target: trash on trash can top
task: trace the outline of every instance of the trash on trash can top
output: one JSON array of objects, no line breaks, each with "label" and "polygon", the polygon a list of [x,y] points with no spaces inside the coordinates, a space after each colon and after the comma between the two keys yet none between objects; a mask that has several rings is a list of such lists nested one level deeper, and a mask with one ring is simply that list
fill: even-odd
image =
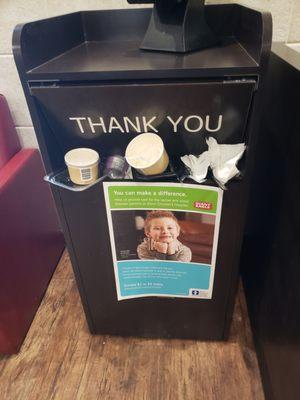
[{"label": "trash on trash can top", "polygon": [[236,165],[243,155],[246,148],[245,143],[231,144],[218,144],[216,140],[212,136],[206,140],[209,149],[198,156],[190,155],[186,155],[180,158],[188,169],[190,173],[188,177],[199,183],[204,182],[207,176],[209,166],[211,169],[215,180],[221,188],[225,189],[225,186],[228,181],[234,177],[235,177],[241,174]]},{"label": "trash on trash can top", "polygon": [[87,148],[76,148],[71,150],[66,153],[64,159],[68,169],[71,181],[76,184],[81,185],[86,185],[92,183],[98,179],[98,174],[99,154],[94,150]]},{"label": "trash on trash can top", "polygon": [[169,159],[168,155],[165,150],[163,141],[157,134],[151,133],[144,133],[135,137],[128,145],[126,149],[125,157],[129,165],[134,168],[140,173],[144,175],[155,175],[163,173],[167,168],[169,164]]}]

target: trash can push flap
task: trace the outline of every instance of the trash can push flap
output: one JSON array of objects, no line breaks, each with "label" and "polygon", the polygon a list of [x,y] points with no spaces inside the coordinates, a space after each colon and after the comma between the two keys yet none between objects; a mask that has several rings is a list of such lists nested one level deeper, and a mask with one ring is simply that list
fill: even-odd
[{"label": "trash can push flap", "polygon": [[167,151],[170,155],[199,154],[207,149],[205,138],[212,135],[220,143],[234,144],[245,141],[245,128],[252,97],[256,82],[250,79],[239,80],[196,82],[138,83],[130,84],[101,84],[81,85],[58,84],[49,86],[31,86],[31,93],[35,98],[49,128],[48,134],[53,135],[61,153],[61,161],[63,156],[70,148],[79,147],[92,147],[104,155],[111,153],[117,142],[121,152],[125,153],[125,148],[130,140],[139,133],[148,132],[158,133],[164,140]]},{"label": "trash can push flap", "polygon": [[[213,284],[213,293],[211,299],[164,297],[147,297],[135,298],[118,301],[112,254],[113,249],[111,243],[104,197],[104,186],[101,182],[85,192],[75,193],[63,189],[59,190],[61,199],[64,209],[65,220],[70,231],[76,262],[80,268],[80,277],[84,290],[88,295],[86,299],[92,323],[91,330],[96,333],[151,337],[171,337],[200,338],[210,340],[222,339],[224,332],[224,314],[228,305],[226,301],[228,287],[230,283],[234,252],[234,247],[240,237],[239,222],[236,216],[240,201],[235,189],[228,191],[229,197],[225,199],[223,206],[223,214],[218,243],[216,267],[216,273]],[[132,240],[136,250],[138,238],[133,235],[136,226],[130,226],[130,222],[134,223],[134,215],[129,219],[127,214],[125,225],[119,216],[116,227],[129,249]],[[126,212],[135,214],[134,210]],[[230,240],[227,239],[230,231]]]}]

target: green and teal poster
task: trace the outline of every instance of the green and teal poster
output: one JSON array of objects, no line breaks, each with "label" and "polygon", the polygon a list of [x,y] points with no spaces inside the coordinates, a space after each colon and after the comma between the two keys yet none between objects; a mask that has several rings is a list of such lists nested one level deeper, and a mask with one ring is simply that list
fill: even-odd
[{"label": "green and teal poster", "polygon": [[104,182],[104,190],[116,285],[118,300],[151,296],[180,297],[194,299],[211,299],[212,295],[218,243],[219,228],[222,204],[222,190],[215,187],[174,183]]}]

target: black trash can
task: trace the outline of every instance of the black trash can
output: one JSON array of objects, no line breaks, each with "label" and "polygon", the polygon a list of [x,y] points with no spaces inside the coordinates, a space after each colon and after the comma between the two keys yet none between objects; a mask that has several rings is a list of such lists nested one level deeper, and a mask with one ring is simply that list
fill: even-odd
[{"label": "black trash can", "polygon": [[[220,40],[217,46],[185,54],[140,51],[139,46],[147,27],[151,9],[80,12],[17,26],[14,33],[14,54],[38,140],[57,206],[86,316],[91,332],[129,336],[194,338],[216,340],[226,338],[233,308],[247,200],[260,112],[261,89],[271,41],[271,19],[269,15],[236,5],[213,5],[205,8],[207,22]],[[176,183],[172,178],[149,183],[138,179],[125,182],[101,180],[93,185],[80,188],[70,185],[64,172],[64,154],[74,147],[88,147],[98,151],[103,159],[117,151],[123,154],[130,139],[143,132],[153,132],[160,135],[171,158],[189,154],[199,154],[207,149],[206,138],[211,136],[224,144],[247,143],[247,150],[242,166],[243,178],[231,182],[224,193],[210,180],[203,185]],[[181,244],[182,255],[176,259],[148,260],[141,261],[141,247],[144,242],[149,210],[170,212],[161,218],[172,218]]]}]

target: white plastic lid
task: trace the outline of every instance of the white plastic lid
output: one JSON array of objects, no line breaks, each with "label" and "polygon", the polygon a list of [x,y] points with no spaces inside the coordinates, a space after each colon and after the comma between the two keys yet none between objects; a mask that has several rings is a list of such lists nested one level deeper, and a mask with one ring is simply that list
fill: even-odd
[{"label": "white plastic lid", "polygon": [[67,165],[75,167],[88,167],[93,165],[99,161],[99,154],[94,150],[87,148],[78,148],[76,149],[70,150],[70,151],[66,153],[64,158]]},{"label": "white plastic lid", "polygon": [[134,168],[141,169],[149,167],[155,164],[161,157],[163,153],[164,149],[164,145],[162,139],[157,134],[151,133],[143,133],[135,137],[128,145],[125,153],[125,157],[129,165],[130,165]]}]

